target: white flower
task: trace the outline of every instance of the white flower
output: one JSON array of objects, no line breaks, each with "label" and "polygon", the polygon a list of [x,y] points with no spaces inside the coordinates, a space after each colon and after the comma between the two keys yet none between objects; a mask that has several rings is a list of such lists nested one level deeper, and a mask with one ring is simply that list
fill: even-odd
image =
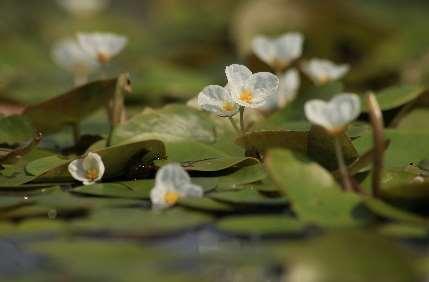
[{"label": "white flower", "polygon": [[57,0],[57,3],[61,6],[68,11],[73,14],[79,15],[83,15],[92,14],[101,10],[105,8],[109,5],[110,1],[108,0]]},{"label": "white flower", "polygon": [[335,134],[343,131],[348,124],[359,116],[360,112],[360,99],[357,95],[353,94],[344,93],[333,98],[331,101],[327,102],[320,100],[313,100],[306,102],[304,108],[307,119],[312,123],[323,127],[333,134]]},{"label": "white flower", "polygon": [[73,178],[79,181],[83,182],[84,185],[89,185],[94,183],[100,180],[103,176],[105,171],[105,167],[103,162],[101,158],[97,153],[93,153],[89,152],[85,157],[73,161],[69,164],[68,169]]},{"label": "white flower", "polygon": [[292,61],[298,58],[302,55],[303,43],[304,39],[301,33],[295,32],[291,32],[274,39],[263,36],[258,36],[253,39],[252,44],[252,49],[256,56],[276,70],[281,70],[288,66]]},{"label": "white flower", "polygon": [[264,110],[271,111],[280,108],[282,108],[295,99],[299,89],[300,85],[300,77],[298,72],[296,69],[292,69],[280,76],[278,94],[273,96],[268,99],[263,109]]},{"label": "white flower", "polygon": [[76,40],[72,39],[64,39],[54,44],[52,51],[52,57],[56,64],[68,71],[72,72],[75,75],[80,76],[84,76],[88,75],[91,71],[95,70],[99,65],[97,61],[93,57],[83,50]]},{"label": "white flower", "polygon": [[189,197],[203,197],[203,189],[199,186],[191,183],[191,179],[187,172],[178,164],[168,164],[159,169],[156,175],[155,181],[155,185],[152,189],[150,195],[153,206],[158,209],[161,208],[167,208],[177,203],[180,198]]},{"label": "white flower", "polygon": [[253,74],[248,68],[242,65],[232,64],[234,65],[227,66],[225,71],[228,81],[228,86],[233,100],[238,104],[245,107],[254,108],[263,107],[269,97],[277,94],[279,83],[278,77],[268,72],[261,72]]},{"label": "white flower", "polygon": [[307,62],[302,64],[302,71],[312,79],[316,84],[321,85],[326,83],[332,81],[340,79],[347,74],[350,68],[347,64],[337,65],[328,60],[320,59],[315,58]]},{"label": "white flower", "polygon": [[78,33],[77,37],[80,45],[84,50],[94,58],[98,60],[99,63],[104,64],[108,63],[111,59],[122,51],[126,45],[128,41],[126,37],[118,35],[111,33],[104,33],[97,32],[93,33]]},{"label": "white flower", "polygon": [[235,115],[239,110],[239,106],[233,100],[229,91],[228,87],[224,87],[216,85],[211,85],[206,87],[199,93],[198,98],[198,104],[200,108],[214,113],[222,117],[231,117]]}]

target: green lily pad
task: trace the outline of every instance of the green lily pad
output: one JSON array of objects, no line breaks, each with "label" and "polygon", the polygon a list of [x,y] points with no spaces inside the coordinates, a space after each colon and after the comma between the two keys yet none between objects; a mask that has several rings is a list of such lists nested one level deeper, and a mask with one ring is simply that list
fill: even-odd
[{"label": "green lily pad", "polygon": [[232,205],[220,202],[213,199],[206,197],[202,197],[204,198],[185,198],[179,199],[179,205],[185,208],[186,208],[198,211],[213,213],[228,213],[233,212],[236,208]]},{"label": "green lily pad", "polygon": [[287,199],[280,197],[269,197],[265,196],[255,189],[251,185],[247,185],[236,191],[225,191],[212,193],[207,196],[215,200],[233,205],[249,207],[249,206],[260,207],[287,207],[288,203]]},{"label": "green lily pad", "polygon": [[278,215],[256,215],[236,216],[226,217],[215,224],[216,228],[222,232],[245,236],[254,237],[281,235],[299,235],[303,233],[305,226],[300,222],[285,215],[280,214]]},{"label": "green lily pad", "polygon": [[[391,141],[389,148],[385,151],[385,158],[384,165],[388,168],[393,168],[404,167],[410,163],[417,163],[429,155],[429,133],[423,132],[410,132],[393,129],[387,129],[385,132],[385,137]],[[368,150],[372,147],[372,134],[364,134],[363,136],[353,141],[353,143],[360,154]]]},{"label": "green lily pad", "polygon": [[[398,86],[394,86],[383,90],[376,94],[376,97],[382,111],[393,109],[408,103],[414,100],[418,97],[424,92],[424,88],[422,86],[408,85],[402,85]],[[362,103],[363,105],[363,111],[367,112],[366,103]]]},{"label": "green lily pad", "polygon": [[312,223],[324,226],[353,226],[366,224],[370,219],[368,215],[364,212],[360,213],[361,209],[362,199],[356,194],[343,192],[329,173],[316,163],[303,159],[299,159],[290,152],[285,150],[274,150],[269,152],[266,163],[268,172],[280,189],[290,202],[292,210],[296,213],[299,219],[307,223]]},{"label": "green lily pad", "polygon": [[214,125],[210,119],[208,114],[183,105],[169,105],[159,110],[147,109],[141,113],[136,115],[124,124],[116,128],[113,140],[114,144],[128,140],[127,142],[156,138],[166,142],[185,140],[191,140],[205,142],[215,142],[215,130]]},{"label": "green lily pad", "polygon": [[178,208],[174,208],[164,211],[157,211],[137,209],[104,209],[96,211],[87,219],[79,221],[73,224],[75,230],[82,232],[106,232],[110,234],[121,236],[136,236],[144,238],[164,236],[182,232],[211,222],[211,217],[198,213],[191,212]]},{"label": "green lily pad", "polygon": [[34,131],[29,121],[25,118],[21,116],[11,116],[9,117],[5,117],[0,119],[0,143],[9,144],[16,144],[24,142],[33,138]]},{"label": "green lily pad", "polygon": [[76,193],[94,196],[105,197],[131,198],[134,199],[148,199],[150,196],[150,191],[153,186],[153,181],[149,180],[140,180],[135,182],[137,183],[126,184],[130,182],[104,183],[77,187],[73,189],[73,192]]},{"label": "green lily pad", "polygon": [[284,130],[280,131],[260,131],[248,133],[243,136],[239,137],[235,142],[248,149],[252,149],[257,151],[264,154],[267,150],[275,148],[284,148],[300,152],[305,153],[307,149],[307,132],[295,131],[289,131]]},{"label": "green lily pad", "polygon": [[120,78],[110,79],[111,80],[98,81],[90,83],[72,90],[62,95],[53,98],[36,105],[34,105],[26,109],[24,116],[30,120],[33,126],[44,133],[49,133],[57,131],[70,124],[77,124],[96,110],[105,106],[107,101],[114,95],[117,83]]}]

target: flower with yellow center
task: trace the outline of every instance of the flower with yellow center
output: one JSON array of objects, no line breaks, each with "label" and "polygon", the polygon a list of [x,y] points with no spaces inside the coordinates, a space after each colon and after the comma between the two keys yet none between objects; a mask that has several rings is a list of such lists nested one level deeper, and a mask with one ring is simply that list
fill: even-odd
[{"label": "flower with yellow center", "polygon": [[189,174],[178,164],[168,164],[159,169],[155,178],[155,185],[150,192],[150,196],[152,204],[155,209],[160,209],[172,206],[178,202],[180,198],[189,197],[203,197],[203,189],[199,186],[192,183]]},{"label": "flower with yellow center", "polygon": [[347,64],[341,65],[337,65],[330,61],[316,58],[302,64],[302,70],[315,84],[320,85],[326,84],[326,83],[340,79],[347,74],[350,68]]},{"label": "flower with yellow center", "polygon": [[72,177],[77,180],[82,182],[85,185],[89,185],[101,180],[103,176],[105,171],[105,167],[103,162],[100,156],[96,153],[89,152],[87,155],[82,158],[73,161],[68,165],[68,170]]},{"label": "flower with yellow center", "polygon": [[128,41],[126,37],[111,33],[106,33],[96,32],[94,33],[78,33],[77,36],[78,41],[83,50],[84,50],[101,64],[107,64],[112,58],[120,53],[125,47]]},{"label": "flower with yellow center", "polygon": [[267,72],[261,72],[253,74],[248,68],[242,65],[233,64],[235,65],[227,66],[225,71],[228,81],[228,87],[230,91],[232,99],[239,105],[243,107],[256,108],[262,107],[270,97],[277,94],[279,83],[278,77],[271,73]]},{"label": "flower with yellow center", "polygon": [[221,117],[231,117],[238,113],[239,108],[232,98],[228,88],[216,85],[211,85],[206,87],[199,93],[198,98],[198,104],[200,108],[207,111],[212,112]]}]

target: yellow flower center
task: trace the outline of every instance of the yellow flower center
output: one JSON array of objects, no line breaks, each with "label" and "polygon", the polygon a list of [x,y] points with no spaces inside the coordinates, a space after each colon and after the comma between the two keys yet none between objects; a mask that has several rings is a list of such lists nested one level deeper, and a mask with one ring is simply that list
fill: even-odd
[{"label": "yellow flower center", "polygon": [[85,177],[89,180],[94,181],[98,176],[98,171],[95,169],[90,169],[86,171]]},{"label": "yellow flower center", "polygon": [[322,84],[327,84],[325,83],[329,82],[329,77],[327,75],[323,74],[324,75],[320,75],[318,81],[319,79],[319,83]]},{"label": "yellow flower center", "polygon": [[109,62],[110,58],[111,57],[107,54],[103,53],[99,53],[97,54],[97,58],[99,62],[99,63],[103,64],[107,64]]},{"label": "yellow flower center", "polygon": [[253,98],[252,93],[250,90],[246,89],[242,91],[239,98],[240,100],[246,103],[251,103]]},{"label": "yellow flower center", "polygon": [[234,104],[230,102],[224,102],[223,107],[224,111],[229,112],[233,111],[234,109]]},{"label": "yellow flower center", "polygon": [[165,202],[169,205],[173,205],[177,202],[179,198],[179,194],[176,192],[166,192],[164,196],[164,198]]}]

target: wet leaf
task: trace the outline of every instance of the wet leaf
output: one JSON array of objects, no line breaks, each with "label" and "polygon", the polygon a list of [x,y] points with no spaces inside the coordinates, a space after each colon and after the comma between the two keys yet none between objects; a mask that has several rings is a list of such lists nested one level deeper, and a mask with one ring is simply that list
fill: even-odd
[{"label": "wet leaf", "polygon": [[257,215],[235,216],[227,217],[217,222],[216,227],[219,231],[238,235],[252,237],[274,236],[285,235],[293,235],[298,236],[302,234],[305,226],[300,222],[283,214],[277,215]]},{"label": "wet leaf", "polygon": [[[33,126],[44,133],[49,133],[58,131],[67,125],[77,124],[92,113],[105,106],[107,102],[114,94],[117,82],[119,78],[93,82],[78,88],[72,90],[62,95],[55,97],[36,105],[34,105],[26,109],[23,115],[30,120]],[[81,102],[85,100],[85,104]]]},{"label": "wet leaf", "polygon": [[357,226],[366,224],[370,219],[366,212],[361,209],[362,200],[358,195],[351,193],[346,193],[342,191],[328,171],[324,169],[316,163],[294,156],[291,152],[284,150],[272,150],[267,157],[266,163],[268,172],[280,189],[290,202],[292,210],[296,213],[299,219],[307,223],[312,223],[324,226]]}]

